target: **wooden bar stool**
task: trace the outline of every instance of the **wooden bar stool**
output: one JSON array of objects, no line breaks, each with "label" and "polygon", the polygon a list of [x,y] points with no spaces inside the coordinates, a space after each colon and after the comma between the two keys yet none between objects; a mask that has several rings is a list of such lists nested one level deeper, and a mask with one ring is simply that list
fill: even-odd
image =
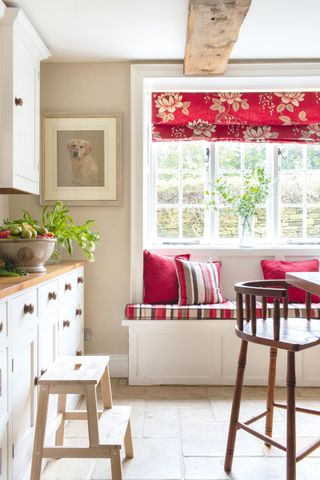
[{"label": "wooden bar stool", "polygon": [[[239,357],[230,422],[224,468],[226,472],[231,472],[237,431],[242,429],[264,441],[268,447],[273,446],[286,452],[286,480],[296,480],[296,463],[308,455],[320,446],[320,438],[296,454],[296,433],[295,412],[301,412],[320,416],[320,411],[296,407],[295,402],[295,353],[320,344],[320,320],[310,320],[310,297],[307,296],[307,318],[288,318],[288,308],[287,285],[285,281],[279,280],[271,281],[250,281],[236,284],[235,289],[237,296],[237,324],[235,330],[236,335],[242,340]],[[246,421],[239,421],[239,414],[242,388],[246,362],[248,342],[264,345],[270,347],[270,357],[266,409],[260,414]],[[276,362],[278,349],[287,350],[287,404],[275,403]],[[272,438],[274,406],[287,410],[287,433],[286,445],[281,445]],[[266,416],[265,433],[260,433],[249,425]],[[273,297],[273,318],[267,318],[267,297]],[[256,306],[256,297],[262,297],[262,306],[260,313]],[[280,300],[283,300],[283,318],[280,317]]]},{"label": "wooden bar stool", "polygon": [[[38,408],[31,471],[31,480],[40,480],[42,458],[58,459],[63,458],[111,458],[112,480],[122,480],[122,471],[120,453],[123,442],[125,447],[126,458],[133,458],[133,448],[130,424],[131,406],[112,406],[112,400],[110,378],[108,365],[110,357],[104,356],[69,356],[58,358],[40,378],[38,384],[40,389],[38,403]],[[65,420],[86,420],[88,425],[89,447],[63,447]],[[44,447],[49,394],[58,394],[58,405],[59,425],[56,431],[55,446],[51,447]],[[76,394],[85,395],[87,410],[66,411],[66,400],[68,394]],[[97,387],[100,383],[103,402],[103,410],[97,411]]]}]

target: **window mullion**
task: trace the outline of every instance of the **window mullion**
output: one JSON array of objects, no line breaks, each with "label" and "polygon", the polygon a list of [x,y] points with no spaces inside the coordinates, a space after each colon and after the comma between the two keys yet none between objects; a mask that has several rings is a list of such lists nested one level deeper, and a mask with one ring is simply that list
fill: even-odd
[{"label": "window mullion", "polygon": [[307,184],[306,186],[307,180],[307,149],[306,145],[303,145],[303,171],[304,175],[303,188],[303,200],[302,217],[303,225],[302,234],[303,238],[307,239]]},{"label": "window mullion", "polygon": [[279,148],[277,144],[273,144],[269,152],[270,157],[269,158],[271,165],[272,163],[273,177],[273,200],[271,221],[271,225],[273,225],[272,238],[273,236],[272,243],[280,243],[281,239],[280,230],[281,207],[280,184],[281,176],[280,178],[279,152]]},{"label": "window mullion", "polygon": [[179,242],[183,242],[183,214],[182,216],[183,209],[182,204],[183,206],[183,180],[182,159],[182,145],[180,142],[179,147],[179,207],[178,211],[179,229]]}]

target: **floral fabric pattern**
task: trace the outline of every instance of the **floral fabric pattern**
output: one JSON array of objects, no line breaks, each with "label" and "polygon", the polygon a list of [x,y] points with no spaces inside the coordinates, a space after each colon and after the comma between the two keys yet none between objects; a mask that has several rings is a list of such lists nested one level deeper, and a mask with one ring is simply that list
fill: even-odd
[{"label": "floral fabric pattern", "polygon": [[192,92],[153,92],[152,97],[152,141],[181,141],[194,140],[260,142],[301,142],[320,143],[320,92]]}]

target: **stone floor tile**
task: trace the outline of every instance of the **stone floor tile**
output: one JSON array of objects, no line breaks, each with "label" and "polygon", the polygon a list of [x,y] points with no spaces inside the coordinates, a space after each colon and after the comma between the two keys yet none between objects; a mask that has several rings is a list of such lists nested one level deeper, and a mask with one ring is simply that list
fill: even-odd
[{"label": "stone floor tile", "polygon": [[41,480],[91,480],[95,462],[93,459],[77,459],[76,461],[73,459],[62,459],[58,460],[50,460],[46,466],[44,473],[41,476]]},{"label": "stone floor tile", "polygon": [[182,423],[195,421],[196,422],[211,422],[214,420],[213,413],[211,408],[180,408],[182,409],[178,409],[179,413],[180,422]]},{"label": "stone floor tile", "polygon": [[[228,430],[228,424],[223,422],[185,422],[182,426],[182,448],[184,456],[222,456],[225,454]],[[247,434],[244,436],[244,432],[238,432],[237,440],[235,451],[237,455],[247,455],[249,451],[252,456],[259,455],[263,455],[261,444],[257,439]]]},{"label": "stone floor tile", "polygon": [[148,437],[154,438],[161,437],[176,437],[176,438],[180,436],[180,430],[178,414],[178,408],[167,408],[167,409],[156,407],[158,408],[148,407],[145,412],[145,418],[144,423],[143,436],[147,438]]}]

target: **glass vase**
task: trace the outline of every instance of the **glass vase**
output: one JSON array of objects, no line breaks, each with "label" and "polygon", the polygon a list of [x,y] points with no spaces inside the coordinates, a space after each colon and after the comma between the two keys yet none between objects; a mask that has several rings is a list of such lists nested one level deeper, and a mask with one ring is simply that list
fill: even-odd
[{"label": "glass vase", "polygon": [[247,218],[241,219],[240,230],[240,242],[239,246],[243,248],[252,248],[254,245],[254,217],[251,217]]}]

